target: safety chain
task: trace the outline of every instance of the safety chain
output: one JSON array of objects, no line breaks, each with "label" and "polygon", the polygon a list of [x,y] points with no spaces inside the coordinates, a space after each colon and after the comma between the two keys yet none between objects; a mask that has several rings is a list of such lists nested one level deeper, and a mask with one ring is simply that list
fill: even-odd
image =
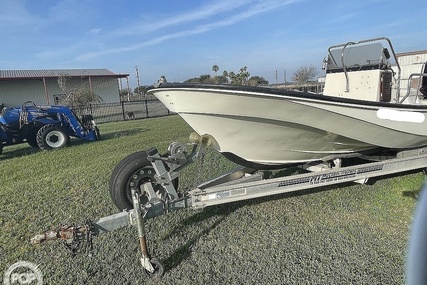
[{"label": "safety chain", "polygon": [[[64,247],[70,254],[73,258],[78,252],[85,252],[89,251],[89,256],[91,256],[93,249],[93,243],[92,238],[94,233],[93,232],[92,222],[90,220],[86,220],[84,224],[77,226],[73,224],[69,225],[65,224],[66,225],[60,225],[58,232],[59,237],[62,239],[62,244]],[[85,243],[82,245],[83,241]]]}]

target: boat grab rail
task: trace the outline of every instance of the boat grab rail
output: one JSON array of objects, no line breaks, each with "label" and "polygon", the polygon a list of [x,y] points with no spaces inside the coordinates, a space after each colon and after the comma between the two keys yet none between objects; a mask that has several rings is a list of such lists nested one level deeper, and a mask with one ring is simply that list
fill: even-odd
[{"label": "boat grab rail", "polygon": [[341,61],[343,68],[344,73],[346,78],[346,87],[345,92],[349,92],[349,80],[347,71],[346,66],[344,60],[344,51],[347,46],[348,45],[352,45],[357,44],[354,42],[349,42],[345,44],[342,50],[341,57]]},{"label": "boat grab rail", "polygon": [[400,101],[399,103],[402,103],[409,97],[411,88],[411,82],[414,76],[422,77],[427,76],[427,73],[414,73],[410,75],[408,79],[407,91],[405,95]]},{"label": "boat grab rail", "polygon": [[375,38],[363,40],[355,42],[348,42],[344,44],[335,45],[328,48],[329,59],[330,58],[331,58],[334,64],[337,65],[336,61],[331,52],[331,50],[336,48],[343,47],[341,55],[341,61],[346,78],[346,92],[349,92],[349,81],[347,71],[344,62],[344,51],[347,46],[351,45],[355,45],[372,42],[381,41],[386,41],[391,51],[398,70],[397,72],[396,89],[397,90],[396,95],[396,103],[400,103],[400,86],[401,68],[399,63],[393,46],[389,38],[385,37],[377,37],[379,38]]}]

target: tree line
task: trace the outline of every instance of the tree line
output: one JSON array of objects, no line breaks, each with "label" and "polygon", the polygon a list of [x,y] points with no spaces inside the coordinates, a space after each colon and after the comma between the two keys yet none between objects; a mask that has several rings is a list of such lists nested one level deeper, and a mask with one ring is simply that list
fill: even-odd
[{"label": "tree line", "polygon": [[[190,83],[213,84],[225,84],[245,86],[267,86],[270,82],[263,77],[259,76],[252,76],[248,71],[247,65],[243,67],[237,72],[231,71],[229,72],[224,70],[221,75],[218,75],[219,67],[218,65],[213,65],[211,70],[215,72],[215,75],[205,74],[192,78],[186,80],[182,83]],[[305,66],[300,68],[294,73],[292,77],[292,81],[297,84],[302,85],[307,83],[315,79],[318,73],[317,67],[309,66],[310,67]],[[136,96],[144,96],[147,86],[141,86],[135,88],[131,94],[131,95]],[[129,93],[127,89],[122,89],[124,90],[120,90],[120,96],[124,98],[128,97]],[[162,78],[166,78],[163,75]]]},{"label": "tree line", "polygon": [[223,71],[222,75],[217,75],[219,69],[218,65],[213,65],[212,69],[215,73],[215,76],[213,77],[209,74],[202,75],[198,77],[192,78],[183,82],[186,83],[194,83],[217,84],[226,84],[237,85],[256,86],[260,86],[267,85],[270,83],[265,78],[258,76],[251,76],[247,69],[247,66],[240,68],[239,72],[232,72],[234,71],[229,72],[225,70]]},{"label": "tree line", "polygon": [[[213,65],[211,70],[215,72],[215,76],[207,74],[185,80],[184,83],[220,84],[225,84],[247,86],[265,86],[269,84],[269,81],[260,76],[251,76],[246,65],[237,72],[229,71],[224,70],[222,74],[218,76],[219,66],[217,65]],[[64,93],[59,97],[55,98],[56,104],[69,105],[79,105],[83,106],[91,103],[100,102],[101,98],[96,94],[90,91],[88,86],[82,84],[77,86],[70,84],[70,76],[64,75],[57,79],[58,84]],[[293,74],[292,80],[296,83],[301,85],[305,84],[316,77],[318,73],[316,67],[302,67]],[[120,95],[121,101],[129,101],[131,96],[135,97],[132,99],[145,99],[144,96],[146,92],[146,86],[135,87],[132,93],[130,90],[124,89],[120,90]],[[161,80],[166,81],[166,79],[163,75]]]}]

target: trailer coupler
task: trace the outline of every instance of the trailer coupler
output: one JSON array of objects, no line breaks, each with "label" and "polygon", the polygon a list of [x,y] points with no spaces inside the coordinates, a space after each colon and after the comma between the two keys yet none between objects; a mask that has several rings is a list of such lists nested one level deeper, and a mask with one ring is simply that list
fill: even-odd
[{"label": "trailer coupler", "polygon": [[140,260],[145,274],[149,277],[161,277],[165,271],[163,263],[157,258],[153,257],[149,254],[145,234],[144,224],[145,220],[143,211],[141,211],[140,196],[136,189],[132,188],[132,200],[134,209],[125,211],[102,218],[94,222],[87,220],[82,225],[68,224],[62,224],[55,230],[50,230],[44,233],[35,235],[29,242],[34,245],[39,244],[45,241],[56,240],[61,240],[65,248],[70,252],[71,256],[74,256],[78,253],[89,251],[90,256],[93,249],[92,236],[106,233],[121,228],[136,225],[138,231],[138,235],[141,251],[141,256]]},{"label": "trailer coupler", "polygon": [[93,225],[90,220],[86,220],[83,224],[79,225],[71,224],[62,224],[55,230],[51,230],[44,233],[35,236],[29,241],[33,244],[38,244],[44,241],[60,239],[65,248],[70,252],[71,256],[75,256],[79,252],[89,250],[89,256],[93,250],[92,235],[94,234],[93,229]]}]

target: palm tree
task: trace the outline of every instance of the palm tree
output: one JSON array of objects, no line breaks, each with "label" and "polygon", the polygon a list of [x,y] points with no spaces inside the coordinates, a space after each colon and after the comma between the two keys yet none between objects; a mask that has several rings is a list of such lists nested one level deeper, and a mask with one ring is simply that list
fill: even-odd
[{"label": "palm tree", "polygon": [[215,77],[217,74],[217,72],[219,69],[218,65],[213,65],[212,69],[215,73]]}]

